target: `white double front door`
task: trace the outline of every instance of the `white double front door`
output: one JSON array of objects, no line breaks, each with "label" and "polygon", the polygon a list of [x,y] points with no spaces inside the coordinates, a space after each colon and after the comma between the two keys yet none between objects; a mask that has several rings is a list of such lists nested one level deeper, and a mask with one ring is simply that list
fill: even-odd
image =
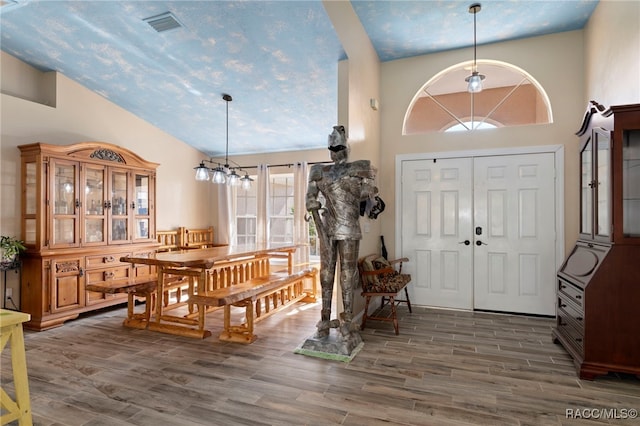
[{"label": "white double front door", "polygon": [[412,302],[419,305],[463,309],[471,309],[551,315],[555,312],[556,241],[555,206],[555,161],[553,152],[515,155],[417,160],[405,160],[401,162],[402,188],[401,210],[402,256],[411,259],[404,267],[412,276]]}]

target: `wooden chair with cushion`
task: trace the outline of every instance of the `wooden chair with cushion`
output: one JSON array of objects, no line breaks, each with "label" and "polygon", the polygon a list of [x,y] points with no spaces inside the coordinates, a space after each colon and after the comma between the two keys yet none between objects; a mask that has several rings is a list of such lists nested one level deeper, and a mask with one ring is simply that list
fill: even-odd
[{"label": "wooden chair with cushion", "polygon": [[[372,254],[364,257],[358,261],[358,265],[362,287],[362,296],[365,297],[365,306],[361,329],[365,328],[367,318],[368,319],[380,320],[393,322],[396,336],[399,334],[399,327],[397,317],[396,305],[400,303],[406,303],[411,314],[412,311],[407,286],[411,280],[411,275],[402,273],[402,266],[403,262],[408,262],[408,258],[403,258],[389,261],[377,254]],[[368,311],[370,302],[372,297],[381,297],[381,303],[380,310],[376,311],[373,315],[369,315]],[[391,316],[380,316],[379,313],[387,302],[390,306],[391,310]],[[405,294],[405,299],[398,299],[397,296],[403,289]]]}]

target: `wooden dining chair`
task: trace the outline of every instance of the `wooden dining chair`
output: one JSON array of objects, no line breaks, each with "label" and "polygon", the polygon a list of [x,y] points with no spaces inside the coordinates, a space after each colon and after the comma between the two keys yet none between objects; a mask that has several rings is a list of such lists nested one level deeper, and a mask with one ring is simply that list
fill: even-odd
[{"label": "wooden dining chair", "polygon": [[[367,319],[387,321],[393,322],[396,336],[399,334],[399,327],[396,306],[401,303],[406,303],[410,313],[412,312],[410,300],[407,287],[411,280],[411,275],[402,273],[402,266],[403,262],[407,262],[409,258],[403,258],[390,261],[377,254],[371,254],[359,259],[358,264],[362,287],[362,296],[365,297],[365,305],[361,328],[365,328]],[[381,297],[381,304],[380,308],[370,315],[368,311],[370,302],[373,297]],[[391,309],[391,316],[382,316],[381,312],[385,304],[389,304]],[[405,299],[399,299],[396,297],[404,290]]]}]

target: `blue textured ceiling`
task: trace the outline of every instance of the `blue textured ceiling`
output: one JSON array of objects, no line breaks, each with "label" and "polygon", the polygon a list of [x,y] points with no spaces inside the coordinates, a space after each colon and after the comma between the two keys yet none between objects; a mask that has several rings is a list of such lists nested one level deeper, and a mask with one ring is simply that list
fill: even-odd
[{"label": "blue textured ceiling", "polygon": [[[326,138],[337,118],[337,63],[345,54],[321,2],[317,0],[301,1],[59,1],[15,0],[0,8],[0,46],[2,50],[43,71],[56,70],[163,130],[211,156],[219,157],[225,150],[225,104],[221,95],[228,92],[234,99],[229,105],[229,155],[326,148]],[[473,16],[467,12],[469,1],[351,1],[382,62],[473,45]],[[482,44],[583,28],[598,1],[521,1],[485,0],[477,17],[478,43]],[[171,11],[184,27],[161,33],[157,32],[142,19]]]}]

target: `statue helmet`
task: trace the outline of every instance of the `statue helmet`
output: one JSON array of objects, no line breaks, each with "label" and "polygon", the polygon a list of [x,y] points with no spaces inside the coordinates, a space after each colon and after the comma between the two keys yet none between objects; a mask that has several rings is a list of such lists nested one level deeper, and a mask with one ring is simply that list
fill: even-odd
[{"label": "statue helmet", "polygon": [[348,149],[347,139],[344,125],[337,125],[333,127],[333,132],[329,135],[328,140],[328,149],[333,152],[338,152],[343,150]]}]

